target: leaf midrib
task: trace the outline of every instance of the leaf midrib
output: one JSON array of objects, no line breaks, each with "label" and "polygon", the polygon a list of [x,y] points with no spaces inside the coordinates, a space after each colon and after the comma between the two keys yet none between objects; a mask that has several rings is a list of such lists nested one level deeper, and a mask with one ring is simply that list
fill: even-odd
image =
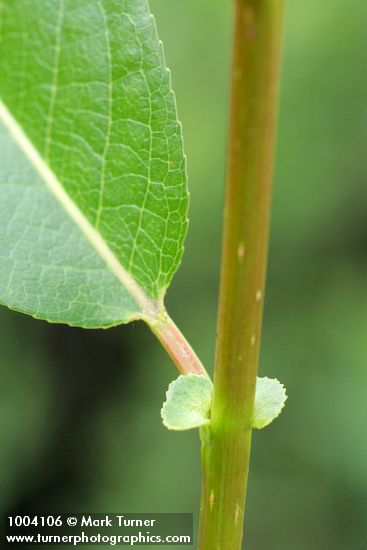
[{"label": "leaf midrib", "polygon": [[135,300],[141,309],[140,313],[137,317],[145,320],[157,317],[163,308],[163,304],[150,298],[121,263],[106,242],[68,194],[54,173],[35,147],[25,132],[0,97],[0,119],[15,142],[30,162],[43,181],[48,190],[63,208],[117,279]]}]

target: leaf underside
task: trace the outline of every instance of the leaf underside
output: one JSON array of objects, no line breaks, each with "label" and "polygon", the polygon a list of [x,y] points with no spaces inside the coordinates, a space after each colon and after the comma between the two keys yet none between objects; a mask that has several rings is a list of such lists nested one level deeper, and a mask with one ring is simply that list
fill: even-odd
[{"label": "leaf underside", "polygon": [[51,321],[92,328],[110,326],[146,316],[149,311],[159,306],[181,259],[187,227],[188,198],[181,129],[177,119],[175,101],[154,22],[145,0],[0,0],[0,302],[14,309]]}]

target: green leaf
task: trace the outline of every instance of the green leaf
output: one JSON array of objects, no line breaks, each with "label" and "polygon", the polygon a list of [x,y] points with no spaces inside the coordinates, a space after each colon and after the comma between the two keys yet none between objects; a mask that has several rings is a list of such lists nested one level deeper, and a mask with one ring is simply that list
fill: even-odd
[{"label": "green leaf", "polygon": [[287,397],[285,388],[278,380],[265,377],[263,378],[257,378],[256,391],[253,420],[253,428],[261,429],[270,424],[273,420],[279,416],[285,404]]},{"label": "green leaf", "polygon": [[146,0],[0,0],[0,303],[42,319],[85,327],[107,327],[139,318],[152,319],[161,309],[165,292],[180,262],[187,228],[188,193],[181,132],[168,72],[165,66],[162,48]]},{"label": "green leaf", "polygon": [[210,420],[210,408],[212,396],[212,383],[208,377],[194,374],[180,376],[170,384],[166,393],[166,400],[161,410],[161,414],[163,423],[168,429],[175,430],[188,430],[209,424]]}]

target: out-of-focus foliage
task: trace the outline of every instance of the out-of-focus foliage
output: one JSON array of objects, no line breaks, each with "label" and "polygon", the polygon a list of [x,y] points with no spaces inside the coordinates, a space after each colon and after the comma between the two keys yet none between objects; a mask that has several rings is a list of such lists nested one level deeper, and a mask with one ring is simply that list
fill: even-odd
[{"label": "out-of-focus foliage", "polygon": [[[367,4],[361,2],[294,0],[287,5],[280,119],[270,257],[260,375],[277,376],[286,386],[290,398],[279,420],[262,432],[254,432],[247,523],[248,550],[349,550],[363,548],[367,539],[367,441],[365,434],[367,415],[367,219],[367,170],[366,151],[367,125],[367,43],[365,35]],[[197,511],[199,507],[199,444],[197,434],[168,432],[161,424],[159,412],[166,388],[176,371],[144,325],[92,332],[47,325],[4,310],[0,319],[2,420],[1,425],[2,514],[18,510],[161,511]],[[172,72],[185,139],[191,194],[191,222],[184,261],[168,296],[168,307],[210,371],[213,363],[227,123],[231,3],[218,0],[151,0]]]}]

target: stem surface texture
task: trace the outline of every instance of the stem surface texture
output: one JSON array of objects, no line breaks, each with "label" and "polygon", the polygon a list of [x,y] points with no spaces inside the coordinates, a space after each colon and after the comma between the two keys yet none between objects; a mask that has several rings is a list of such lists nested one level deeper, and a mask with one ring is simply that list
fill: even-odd
[{"label": "stem surface texture", "polygon": [[199,546],[200,550],[240,550],[242,542],[246,491],[251,447],[251,423],[256,385],[267,257],[272,178],[277,106],[277,95],[283,4],[282,0],[236,0],[230,131],[227,184],[225,204],[219,312],[213,401],[210,428],[202,439],[202,470],[203,476]]}]

